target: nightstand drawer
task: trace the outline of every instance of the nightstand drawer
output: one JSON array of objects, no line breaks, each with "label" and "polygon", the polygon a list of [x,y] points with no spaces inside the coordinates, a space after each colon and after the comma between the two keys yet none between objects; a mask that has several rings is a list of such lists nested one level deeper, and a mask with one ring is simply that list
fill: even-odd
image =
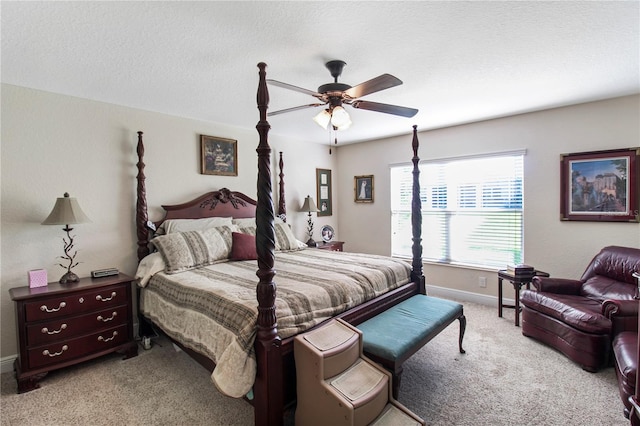
[{"label": "nightstand drawer", "polygon": [[25,303],[25,309],[26,321],[31,321],[44,320],[101,309],[108,307],[112,307],[128,303],[127,298],[127,288],[123,285],[116,285],[107,287],[53,297],[44,298],[38,301],[30,302]]},{"label": "nightstand drawer", "polygon": [[31,349],[28,352],[28,367],[31,369],[42,367],[51,364],[58,364],[72,359],[106,350],[119,345],[128,341],[129,338],[126,324],[112,328],[74,339],[65,340]]},{"label": "nightstand drawer", "polygon": [[32,347],[36,345],[64,340],[89,332],[103,329],[107,329],[127,322],[127,305],[122,305],[118,307],[106,309],[76,317],[70,318],[64,318],[31,324],[27,326],[27,346]]}]

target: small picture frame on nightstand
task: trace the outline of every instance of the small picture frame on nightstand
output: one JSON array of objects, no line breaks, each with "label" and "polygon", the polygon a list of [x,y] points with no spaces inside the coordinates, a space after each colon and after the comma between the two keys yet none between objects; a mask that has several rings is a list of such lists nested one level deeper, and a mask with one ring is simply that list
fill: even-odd
[{"label": "small picture frame on nightstand", "polygon": [[48,285],[47,275],[47,271],[43,269],[39,269],[37,270],[32,270],[28,271],[28,280],[30,288],[35,288],[44,287]]},{"label": "small picture frame on nightstand", "polygon": [[325,243],[332,241],[333,238],[335,233],[333,228],[332,227],[328,225],[324,225],[321,229],[321,233],[322,239]]}]

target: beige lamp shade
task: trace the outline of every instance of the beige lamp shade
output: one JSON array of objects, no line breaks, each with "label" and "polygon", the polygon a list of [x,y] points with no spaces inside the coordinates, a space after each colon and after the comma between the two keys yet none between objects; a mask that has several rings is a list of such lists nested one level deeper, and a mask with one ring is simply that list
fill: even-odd
[{"label": "beige lamp shade", "polygon": [[44,225],[63,225],[90,222],[90,220],[81,209],[76,199],[77,198],[71,198],[68,193],[64,193],[64,197],[58,198],[50,214],[42,223]]},{"label": "beige lamp shade", "polygon": [[329,123],[331,119],[331,115],[328,110],[323,110],[312,119],[319,125],[319,126],[326,130]]},{"label": "beige lamp shade", "polygon": [[333,108],[331,115],[331,124],[340,130],[344,130],[350,127],[352,123],[348,113],[342,106],[337,106]]},{"label": "beige lamp shade", "polygon": [[317,212],[320,210],[318,210],[314,201],[310,196],[307,196],[302,207],[301,211],[308,212]]}]

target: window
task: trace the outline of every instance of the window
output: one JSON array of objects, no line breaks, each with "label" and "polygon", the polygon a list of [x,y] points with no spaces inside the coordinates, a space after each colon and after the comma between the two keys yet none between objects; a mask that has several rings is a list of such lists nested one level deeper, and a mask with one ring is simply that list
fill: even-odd
[{"label": "window", "polygon": [[[504,268],[509,264],[523,263],[523,152],[496,155],[425,162],[420,164],[420,195],[422,206],[422,232],[423,260],[434,262],[486,267]],[[392,250],[392,256],[411,256],[412,234],[411,225],[412,175],[413,165],[391,166]]]}]

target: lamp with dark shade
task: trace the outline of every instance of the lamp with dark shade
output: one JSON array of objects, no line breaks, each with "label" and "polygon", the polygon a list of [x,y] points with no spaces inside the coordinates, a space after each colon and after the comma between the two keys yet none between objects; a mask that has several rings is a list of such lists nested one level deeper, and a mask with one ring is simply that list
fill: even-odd
[{"label": "lamp with dark shade", "polygon": [[314,226],[312,218],[312,212],[319,212],[314,201],[310,196],[307,196],[302,207],[302,211],[308,212],[308,218],[307,222],[308,226],[307,231],[308,231],[309,239],[306,243],[309,247],[316,247],[316,243],[313,239],[313,228]]},{"label": "lamp with dark shade", "polygon": [[66,192],[62,198],[57,198],[56,202],[50,214],[42,223],[44,225],[65,225],[63,229],[67,234],[67,238],[63,238],[64,246],[64,256],[58,256],[69,264],[65,266],[61,263],[58,265],[68,270],[61,278],[59,282],[63,284],[76,282],[80,280],[77,275],[70,270],[79,264],[74,260],[77,254],[77,250],[70,254],[74,247],[73,237],[69,233],[74,229],[69,227],[70,224],[74,224],[90,222],[90,220],[81,209],[76,199],[71,197]]}]

